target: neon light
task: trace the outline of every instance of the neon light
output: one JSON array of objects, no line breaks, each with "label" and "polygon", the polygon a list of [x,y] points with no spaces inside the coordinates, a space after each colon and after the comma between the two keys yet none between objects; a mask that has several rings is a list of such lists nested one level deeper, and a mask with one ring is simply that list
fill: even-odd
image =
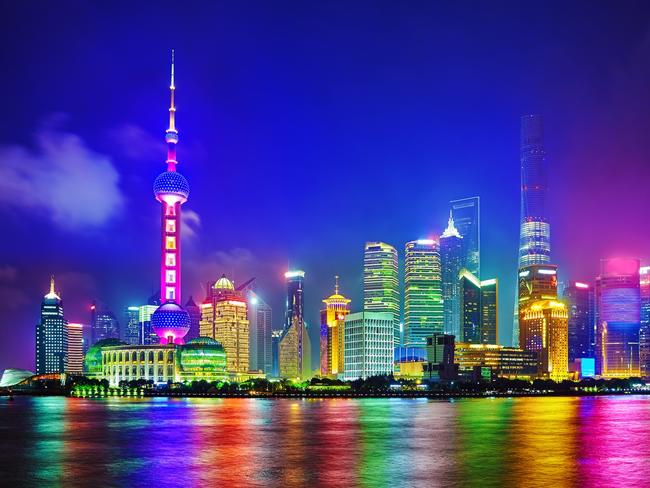
[{"label": "neon light", "polygon": [[576,288],[587,289],[589,288],[589,285],[585,283],[577,282],[575,284]]},{"label": "neon light", "polygon": [[495,279],[487,279],[489,280],[484,280],[480,282],[481,287],[485,286],[489,286],[493,285],[497,283],[497,280]]},{"label": "neon light", "polygon": [[128,309],[130,311],[139,311],[140,307],[136,306],[129,306]]},{"label": "neon light", "polygon": [[556,275],[557,271],[552,269],[539,269],[538,272],[539,274],[548,275]]},{"label": "neon light", "polygon": [[419,245],[433,245],[435,242],[435,240],[431,239],[420,239],[415,242]]},{"label": "neon light", "polygon": [[246,303],[241,301],[233,300],[229,300],[228,303],[235,306],[245,307],[246,305]]},{"label": "neon light", "polygon": [[530,271],[528,270],[524,270],[526,271],[522,271],[519,273],[519,277],[527,277],[530,273]]},{"label": "neon light", "polygon": [[293,271],[289,271],[284,274],[284,277],[288,279],[293,278],[299,277],[304,278],[305,274],[305,272],[301,270],[295,270]]}]

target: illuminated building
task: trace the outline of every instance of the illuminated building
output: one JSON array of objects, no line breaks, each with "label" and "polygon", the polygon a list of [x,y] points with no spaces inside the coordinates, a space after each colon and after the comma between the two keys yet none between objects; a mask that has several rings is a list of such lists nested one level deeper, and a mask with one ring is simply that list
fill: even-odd
[{"label": "illuminated building", "polygon": [[592,287],[586,283],[573,281],[567,284],[563,291],[563,299],[567,305],[568,309],[568,334],[569,340],[568,361],[572,362],[580,358],[594,358],[593,344],[594,340],[594,295]]},{"label": "illuminated building", "polygon": [[364,300],[363,311],[368,312],[387,312],[393,314],[394,343],[400,346],[400,299],[398,275],[398,257],[397,250],[391,245],[381,242],[366,242],[364,253]]},{"label": "illuminated building", "polygon": [[349,305],[351,300],[339,294],[339,287],[338,276],[336,276],[334,294],[323,300],[325,307],[320,313],[321,320],[320,339],[320,374],[323,376],[330,376],[336,378],[336,376],[344,371],[344,330],[345,316],[350,313],[350,309]]},{"label": "illuminated building", "polygon": [[169,124],[165,137],[167,144],[167,170],[159,175],[155,180],[153,190],[157,201],[161,203],[161,256],[160,289],[161,304],[151,317],[151,325],[153,330],[160,339],[160,343],[181,344],[190,327],[190,316],[179,304],[181,297],[181,241],[180,237],[181,225],[181,205],[187,201],[189,194],[189,185],[185,177],[176,171],[177,162],[176,155],[176,145],[178,141],[178,133],[175,127],[175,102],[174,61],[172,54],[170,93]]},{"label": "illuminated building", "polygon": [[89,377],[102,378],[103,376],[103,367],[102,348],[110,346],[125,346],[124,342],[118,339],[112,338],[101,340],[91,346],[85,354],[83,368],[85,375]]},{"label": "illuminated building", "polygon": [[[551,248],[550,237],[550,225],[546,205],[548,188],[547,163],[544,145],[543,122],[541,115],[523,115],[521,119],[521,144],[520,149],[521,193],[520,244],[518,266],[520,270],[529,265],[550,263]],[[513,345],[519,345],[518,308],[521,304],[516,300],[513,333]]]},{"label": "illuminated building", "polygon": [[237,373],[246,373],[249,369],[249,325],[246,299],[240,291],[236,290],[232,282],[223,274],[222,277],[209,287],[209,293],[201,307],[200,336],[214,339],[222,345],[226,353],[228,361],[227,371]]},{"label": "illuminated building", "polygon": [[555,300],[540,300],[519,307],[520,341],[524,350],[537,353],[539,362],[539,376],[546,377],[558,381],[567,379],[568,365],[568,315],[566,303]]},{"label": "illuminated building", "polygon": [[227,375],[227,356],[226,352],[220,343],[211,338],[205,337],[200,337],[189,340],[184,345],[177,347],[177,379],[184,382],[204,380],[209,382],[224,379]]},{"label": "illuminated building", "polygon": [[478,196],[450,201],[451,212],[455,226],[459,233],[463,238],[463,260],[462,267],[467,269],[476,276],[480,278],[480,199]]},{"label": "illuminated building", "polygon": [[31,377],[34,376],[34,373],[28,370],[18,369],[12,368],[8,368],[4,370],[2,375],[0,379],[0,388],[6,388],[14,386]]},{"label": "illuminated building", "polygon": [[55,373],[60,373],[65,371],[67,348],[67,321],[64,317],[62,300],[55,290],[54,276],[50,281],[50,290],[44,297],[41,304],[40,322],[36,325],[36,374]]},{"label": "illuminated building", "polygon": [[425,348],[419,347],[402,347],[394,347],[394,376],[396,377],[412,379],[420,379],[424,377],[425,368],[427,364],[427,353]]},{"label": "illuminated building", "polygon": [[66,365],[65,372],[78,375],[83,374],[83,363],[84,359],[83,344],[83,325],[78,323],[69,323],[67,326],[67,344]]},{"label": "illuminated building", "polygon": [[272,309],[257,293],[249,289],[247,292],[247,300],[249,308],[249,334],[250,370],[257,371],[262,371],[266,373],[271,374],[273,368],[272,345]]},{"label": "illuminated building", "polygon": [[407,347],[423,347],[426,343],[426,337],[443,331],[443,306],[441,292],[441,271],[439,245],[437,241],[428,239],[407,242],[405,250],[405,289],[404,293],[405,301],[404,342]]},{"label": "illuminated building", "polygon": [[642,377],[650,377],[650,266],[644,266],[640,268],[640,324],[639,343],[640,373]]},{"label": "illuminated building", "polygon": [[91,307],[91,343],[108,338],[120,338],[120,330],[119,323],[113,312],[93,301]]},{"label": "illuminated building", "polygon": [[441,279],[441,292],[443,303],[443,328],[445,333],[454,335],[460,338],[460,285],[458,277],[465,261],[464,256],[462,236],[455,227],[453,217],[450,212],[448,226],[440,237],[439,243],[440,247]]},{"label": "illuminated building", "polygon": [[281,330],[273,330],[271,339],[272,357],[272,361],[271,376],[274,378],[280,378],[279,357],[280,352],[279,346],[283,331]]},{"label": "illuminated building", "polygon": [[641,310],[639,260],[626,258],[601,259],[601,272],[596,281],[597,322],[596,327],[596,365],[597,373],[606,378],[640,376],[639,349],[640,314]]},{"label": "illuminated building", "polygon": [[140,307],[136,306],[130,306],[126,308],[125,313],[124,341],[128,344],[141,344],[140,333],[140,328],[139,313]]},{"label": "illuminated building", "polygon": [[498,326],[498,284],[496,279],[480,280],[467,270],[462,269],[458,279],[460,287],[461,342],[491,344],[497,344]]},{"label": "illuminated building", "polygon": [[519,309],[533,302],[541,300],[556,300],[558,296],[557,291],[558,286],[557,277],[557,265],[546,264],[548,265],[531,265],[523,267],[519,271],[518,297]]},{"label": "illuminated building", "polygon": [[360,378],[364,379],[372,376],[383,375],[389,375],[393,373],[394,345],[394,315],[389,312],[360,312],[347,314],[345,317],[344,331],[345,363],[343,380],[354,380]]},{"label": "illuminated building", "polygon": [[140,340],[140,344],[147,345],[159,343],[159,338],[155,333],[151,325],[151,317],[158,307],[160,305],[148,303],[150,304],[140,306],[138,312],[139,318]]},{"label": "illuminated building", "polygon": [[497,344],[498,340],[498,280],[494,277],[493,279],[483,280],[480,282],[481,288],[481,342],[484,344]]},{"label": "illuminated building", "polygon": [[303,270],[293,270],[285,273],[285,278],[287,282],[287,295],[285,325],[279,340],[279,375],[284,378],[301,379],[311,376],[310,345],[309,337],[304,318],[303,297],[304,278],[305,274]]},{"label": "illuminated building", "polygon": [[200,334],[201,309],[194,301],[192,296],[188,300],[185,305],[185,309],[190,317],[190,327],[188,332],[184,339],[187,341],[198,338]]},{"label": "illuminated building", "polygon": [[456,379],[457,373],[457,367],[454,360],[455,340],[454,335],[446,334],[436,334],[426,339],[426,349],[427,363],[424,369],[427,379],[432,380],[443,380],[452,381]]},{"label": "illuminated building", "polygon": [[481,376],[481,369],[488,369],[491,377],[522,378],[529,379],[538,375],[538,358],[535,352],[493,344],[481,344],[455,343],[455,361],[458,365],[460,375],[475,377]]}]

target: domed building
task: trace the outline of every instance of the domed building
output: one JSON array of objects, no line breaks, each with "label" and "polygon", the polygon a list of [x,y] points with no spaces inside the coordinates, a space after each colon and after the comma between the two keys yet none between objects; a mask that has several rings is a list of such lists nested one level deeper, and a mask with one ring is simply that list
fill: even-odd
[{"label": "domed building", "polygon": [[127,345],[126,343],[117,339],[109,338],[98,341],[89,348],[84,358],[84,375],[91,377],[100,376],[102,372],[102,347]]},{"label": "domed building", "polygon": [[180,381],[194,381],[198,380],[215,381],[228,378],[226,353],[222,345],[217,341],[208,337],[198,337],[177,348],[177,371]]}]

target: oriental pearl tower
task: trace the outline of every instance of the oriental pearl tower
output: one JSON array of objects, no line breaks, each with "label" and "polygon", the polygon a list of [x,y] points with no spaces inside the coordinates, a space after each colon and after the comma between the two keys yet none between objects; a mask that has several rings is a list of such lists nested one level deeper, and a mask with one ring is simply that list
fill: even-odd
[{"label": "oriental pearl tower", "polygon": [[151,316],[151,322],[153,330],[159,337],[161,343],[170,344],[183,344],[183,338],[188,333],[190,326],[190,316],[179,304],[181,299],[181,266],[180,253],[181,205],[187,201],[189,194],[189,185],[185,177],[177,172],[176,147],[178,140],[178,132],[175,127],[175,113],[174,54],[172,50],[170,95],[171,101],[169,111],[169,125],[165,135],[167,146],[167,169],[156,178],[153,187],[155,197],[161,204],[162,209],[161,224],[161,286],[160,290],[161,304]]}]

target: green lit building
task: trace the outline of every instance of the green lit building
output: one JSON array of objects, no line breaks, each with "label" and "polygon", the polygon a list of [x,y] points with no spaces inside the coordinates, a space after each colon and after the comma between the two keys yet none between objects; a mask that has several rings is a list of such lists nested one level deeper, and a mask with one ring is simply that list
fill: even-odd
[{"label": "green lit building", "polygon": [[405,253],[405,305],[404,309],[405,317],[404,323],[405,327],[404,342],[407,347],[425,347],[427,337],[443,331],[443,310],[440,253],[439,243],[431,239],[422,239],[415,241],[411,241],[406,244]]},{"label": "green lit building", "polygon": [[364,252],[364,303],[363,308],[364,312],[371,312],[390,313],[393,318],[393,333],[395,346],[400,346],[400,299],[398,275],[398,257],[397,250],[391,245],[381,242],[366,242]]}]

